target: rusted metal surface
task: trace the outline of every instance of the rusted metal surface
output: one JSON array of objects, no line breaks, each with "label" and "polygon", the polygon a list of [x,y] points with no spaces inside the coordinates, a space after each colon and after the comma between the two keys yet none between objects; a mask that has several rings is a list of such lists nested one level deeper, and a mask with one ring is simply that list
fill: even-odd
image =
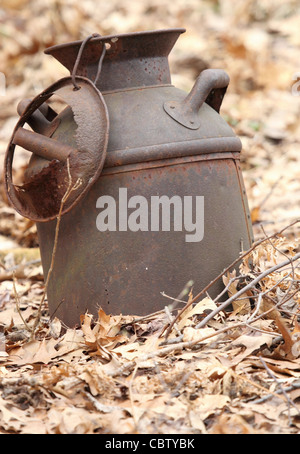
[{"label": "rusted metal surface", "polygon": [[[67,325],[75,325],[79,320],[79,315],[87,310],[95,314],[100,305],[108,312],[117,313],[145,314],[161,308],[166,302],[160,293],[164,291],[175,298],[190,279],[195,280],[194,291],[198,292],[238,256],[242,247],[247,248],[253,239],[250,218],[239,162],[241,142],[218,113],[229,81],[227,74],[219,70],[209,70],[202,72],[189,94],[172,86],[167,57],[183,28],[158,31],[106,36],[90,36],[84,41],[55,46],[46,51],[66,66],[72,74],[67,85],[77,88],[75,82],[83,76],[95,82],[103,97],[93,116],[88,108],[83,115],[82,104],[77,99],[75,110],[73,100],[82,90],[73,91],[67,99],[68,108],[56,116],[43,104],[19,107],[23,114],[15,132],[27,122],[34,126],[35,131],[71,148],[70,156],[81,156],[81,144],[89,151],[95,162],[94,174],[90,173],[93,184],[86,183],[84,199],[78,192],[61,220],[56,261],[48,289],[49,312],[62,318]],[[125,191],[129,199],[137,195],[149,202],[149,220],[151,216],[150,201],[153,196],[204,198],[204,237],[198,242],[187,242],[185,230],[132,230],[119,225],[116,229],[101,231],[97,228],[98,201],[103,195],[115,201],[117,212],[121,204],[119,191]],[[60,200],[61,193],[56,188],[68,151],[67,147],[64,158],[50,161],[34,155],[27,170],[27,181],[23,186],[27,199],[22,195],[23,214],[34,214],[41,222],[49,219],[48,200]],[[56,221],[51,221],[37,223],[43,266],[46,275],[51,261]],[[77,173],[71,176],[75,180],[82,170],[82,163],[74,159],[71,166]],[[7,165],[9,173],[14,146],[12,141],[8,152]],[[221,292],[223,286],[220,281],[212,290],[212,296]],[[98,96],[93,90],[87,94],[88,102]],[[179,220],[170,211],[170,226]],[[58,201],[55,208],[51,207],[52,219],[58,208]],[[99,124],[95,127],[95,116],[100,116]],[[18,191],[13,185],[9,185],[11,192]],[[93,147],[96,139],[99,152]],[[45,119],[39,123],[41,113]]]},{"label": "rusted metal surface", "polygon": [[[185,157],[188,161],[199,156],[200,161],[202,155],[206,155],[211,152],[220,159],[223,153],[234,152],[230,155],[232,159],[239,159],[239,155],[241,143],[239,139],[233,137],[231,138],[217,138],[193,140],[186,143],[180,142],[175,142],[150,146],[146,146],[142,148],[134,148],[127,150],[118,150],[112,151],[108,154],[105,162],[104,169],[116,168],[117,166],[119,172],[120,167],[145,162],[145,155],[148,157],[146,161],[149,168],[152,161],[158,162],[163,160],[165,165],[175,159]],[[214,153],[217,148],[218,154]]]},{"label": "rusted metal surface", "polygon": [[[80,187],[71,193],[63,208],[63,213],[67,212],[86,194],[90,187],[97,179],[103,167],[107,149],[109,121],[107,109],[101,94],[90,81],[81,77],[75,78],[80,89],[75,91],[72,78],[67,77],[52,85],[30,102],[20,108],[22,114],[16,126],[6,153],[5,161],[6,175],[6,186],[9,199],[19,213],[36,221],[47,221],[55,218],[58,214],[62,200],[70,182],[67,163],[68,159],[71,178],[74,185],[80,179]],[[70,106],[66,113],[71,119],[73,124],[71,136],[64,133],[64,127],[60,132],[57,128],[66,112],[53,118],[52,122],[45,117],[41,120],[42,112],[39,108],[55,93]],[[12,175],[13,158],[16,144],[34,153],[26,177],[25,185],[20,186],[14,185]],[[32,132],[22,127],[28,121],[34,127],[43,133]],[[55,138],[52,136],[56,132]],[[52,138],[48,137],[51,133]]]},{"label": "rusted metal surface", "polygon": [[[52,279],[48,291],[51,311],[72,325],[78,322],[78,314],[87,310],[95,314],[100,305],[107,313],[144,314],[163,308],[169,302],[161,295],[163,291],[167,294],[176,298],[188,281],[192,279],[194,283],[194,293],[198,292],[237,257],[242,247],[248,247],[250,240],[250,236],[244,214],[236,168],[233,158],[223,159],[214,159],[214,154],[202,156],[202,161],[191,162],[178,158],[177,163],[169,166],[167,161],[160,161],[160,167],[147,169],[147,163],[131,166],[130,171],[117,173],[118,167],[112,169],[110,175],[103,174],[84,200],[65,216],[61,224],[60,237],[65,243],[58,251],[55,279]],[[98,232],[95,224],[99,210],[95,207],[98,197],[105,194],[119,200],[119,188],[128,188],[128,198],[138,194],[148,199],[150,211],[150,197],[156,194],[169,196],[204,195],[205,211],[204,240],[198,243],[185,243],[185,232],[163,231],[112,231]],[[44,266],[47,271],[50,263],[55,224],[39,224],[39,235]],[[214,297],[222,291],[223,285],[220,280],[209,293]],[[225,158],[228,153],[221,153]]]},{"label": "rusted metal surface", "polygon": [[51,139],[46,136],[25,129],[20,127],[14,134],[13,143],[15,145],[19,145],[35,154],[48,160],[52,160],[65,161],[70,157],[71,153],[77,152],[69,145],[60,143]]},{"label": "rusted metal surface", "polygon": [[[115,90],[132,88],[144,86],[162,85],[171,83],[169,66],[167,58],[174,45],[181,33],[185,32],[185,29],[177,28],[179,29],[159,30],[125,34],[120,34],[105,36],[99,36],[91,39],[85,49],[77,69],[77,74],[86,77],[94,81],[96,77],[98,67],[99,59],[102,53],[104,44],[106,43],[107,49],[100,77],[97,86],[101,92]],[[59,45],[46,49],[45,53],[53,56],[72,72],[82,43],[82,40],[70,43]]]}]

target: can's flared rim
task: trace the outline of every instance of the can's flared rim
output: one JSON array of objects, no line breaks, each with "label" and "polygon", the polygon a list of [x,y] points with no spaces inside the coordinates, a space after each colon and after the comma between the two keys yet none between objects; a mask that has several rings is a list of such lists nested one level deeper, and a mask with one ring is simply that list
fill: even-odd
[{"label": "can's flared rim", "polygon": [[[136,37],[140,38],[144,36],[163,34],[173,33],[177,33],[179,35],[186,32],[186,28],[171,28],[169,29],[163,29],[144,31],[140,31],[128,33],[115,34],[107,35],[100,35],[95,37],[91,39],[90,43],[105,42],[110,41],[116,39]],[[68,47],[79,46],[82,44],[83,40],[76,40],[76,41],[60,44],[55,45],[47,48],[44,51],[45,54],[52,54],[55,50],[63,49]]]}]

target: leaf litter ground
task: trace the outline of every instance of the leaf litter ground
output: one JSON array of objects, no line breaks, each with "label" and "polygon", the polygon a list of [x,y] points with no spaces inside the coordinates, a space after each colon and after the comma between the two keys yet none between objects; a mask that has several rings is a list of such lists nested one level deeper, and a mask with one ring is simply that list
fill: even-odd
[{"label": "leaf litter ground", "polygon": [[12,433],[257,433],[274,432],[288,433],[299,432],[300,408],[297,402],[300,391],[300,325],[297,320],[299,301],[299,261],[295,252],[296,244],[279,235],[253,249],[240,266],[240,274],[233,273],[222,276],[231,296],[273,266],[284,262],[282,258],[291,257],[289,264],[266,276],[255,287],[234,301],[229,311],[220,311],[201,328],[196,327],[217,308],[218,303],[207,296],[185,310],[175,309],[172,314],[182,313],[166,339],[165,333],[172,317],[167,309],[145,317],[106,315],[101,308],[95,318],[88,313],[81,315],[80,326],[76,329],[66,328],[58,318],[48,319],[46,304],[41,312],[40,324],[33,337],[30,328],[34,323],[43,291],[42,283],[31,277],[32,265],[24,268],[29,277],[15,284],[15,290],[9,290],[10,281],[1,282],[2,294],[0,320],[2,347],[0,354],[1,391],[0,406],[2,431]]},{"label": "leaf litter ground", "polygon": [[[190,0],[188,6],[179,1],[133,1],[129,4],[112,1],[103,8],[96,8],[92,0],[80,5],[73,1],[3,0],[1,22],[2,45],[1,52],[2,71],[7,77],[7,90],[1,106],[0,125],[1,154],[5,149],[16,120],[16,105],[20,99],[35,94],[65,73],[57,64],[42,55],[42,50],[50,45],[82,38],[92,32],[104,34],[183,26],[188,29],[171,58],[173,84],[188,91],[201,70],[209,66],[224,68],[230,74],[231,83],[222,107],[222,114],[241,138],[243,145],[242,162],[257,246],[244,258],[238,271],[221,275],[232,304],[220,311],[220,303],[209,298],[209,290],[195,301],[192,288],[188,291],[186,304],[180,303],[175,307],[174,295],[166,295],[166,308],[145,318],[105,314],[100,307],[96,318],[84,313],[76,330],[68,328],[57,318],[49,319],[34,223],[19,217],[8,204],[5,195],[0,193],[0,431],[4,433],[112,433],[117,434],[168,433],[299,433],[300,390],[299,259],[299,208],[299,97],[291,95],[293,75],[298,70],[299,12],[291,1],[283,8],[280,1],[240,2],[221,1],[218,7],[208,2],[200,7],[196,0]],[[16,180],[22,177],[24,160],[21,154],[16,163]]]}]

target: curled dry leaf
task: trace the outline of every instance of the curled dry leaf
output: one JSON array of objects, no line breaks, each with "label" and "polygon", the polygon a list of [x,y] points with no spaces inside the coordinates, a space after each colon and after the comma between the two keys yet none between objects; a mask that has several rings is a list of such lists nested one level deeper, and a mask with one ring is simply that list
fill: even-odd
[{"label": "curled dry leaf", "polygon": [[50,334],[54,339],[58,339],[60,335],[62,328],[62,324],[60,320],[56,317],[51,321],[50,326]]},{"label": "curled dry leaf", "polygon": [[232,342],[232,346],[241,346],[242,350],[235,358],[236,361],[240,361],[250,355],[257,351],[261,351],[261,349],[266,347],[271,346],[273,338],[272,334],[263,333],[255,331],[251,333],[244,334],[239,337]]},{"label": "curled dry leaf", "polygon": [[193,316],[198,315],[202,315],[206,313],[208,313],[216,309],[217,307],[216,305],[210,297],[207,297],[203,299],[198,303],[193,306],[191,306],[185,311],[177,324],[178,329],[181,329],[186,326],[193,324]]},{"label": "curled dry leaf", "polygon": [[[238,280],[236,280],[236,270],[231,271],[233,272],[229,272],[225,275],[222,276],[224,285],[228,288],[228,292],[229,296],[231,296],[235,295],[238,291],[237,287],[238,285]],[[241,296],[232,303],[233,309],[238,313],[242,315],[247,314],[250,312],[251,306],[249,298]]]},{"label": "curled dry leaf", "polygon": [[281,316],[277,316],[275,320],[277,326],[282,335],[284,342],[277,347],[274,352],[273,356],[276,357],[290,359],[294,359],[299,358],[300,354],[300,334],[297,330],[292,333],[289,329],[284,320]]},{"label": "curled dry leaf", "polygon": [[203,421],[212,414],[219,410],[221,410],[229,403],[230,399],[228,396],[220,394],[214,394],[212,395],[204,395],[199,397],[192,402],[192,410],[194,414],[193,416],[194,418],[196,413]]},{"label": "curled dry leaf", "polygon": [[115,317],[106,315],[104,311],[101,308],[98,313],[98,319],[94,322],[93,316],[87,313],[81,316],[81,329],[84,335],[84,339],[87,346],[88,346],[90,355],[95,356],[100,356],[107,360],[111,360],[111,356],[110,352],[117,344],[126,342],[127,338],[124,334],[120,333],[121,323],[121,317]]},{"label": "curled dry leaf", "polygon": [[[211,341],[210,336],[215,335],[215,329],[211,328],[208,328],[196,329],[192,327],[185,327],[183,330],[183,341],[186,342],[197,342],[198,344],[207,343],[211,343]],[[218,337],[219,336],[214,336],[214,341],[217,341]]]}]

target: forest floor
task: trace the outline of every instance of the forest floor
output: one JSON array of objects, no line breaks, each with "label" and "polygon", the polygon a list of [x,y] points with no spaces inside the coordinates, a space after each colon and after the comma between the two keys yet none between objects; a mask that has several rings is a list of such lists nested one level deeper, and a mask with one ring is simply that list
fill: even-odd
[{"label": "forest floor", "polygon": [[[300,9],[296,1],[262,0],[217,1],[145,0],[99,2],[88,0],[78,3],[73,0],[2,0],[0,8],[0,155],[1,163],[17,118],[16,107],[21,99],[34,96],[66,73],[60,65],[42,52],[48,46],[83,38],[93,32],[108,34],[177,27],[186,28],[170,56],[173,85],[188,91],[203,68],[223,68],[229,73],[231,81],[220,112],[243,142],[242,165],[256,243],[243,259],[237,277],[232,272],[221,275],[231,297],[232,309],[224,312],[206,293],[198,297],[189,293],[185,310],[169,313],[168,308],[144,318],[105,314],[100,307],[97,318],[83,313],[78,328],[68,328],[57,318],[49,318],[35,224],[17,214],[7,201],[1,173],[0,211],[0,433],[16,433],[199,434],[249,434],[300,433],[300,375],[299,270],[300,192],[299,165],[300,132],[299,61],[300,36],[299,31]],[[15,158],[15,179],[22,177],[26,156],[21,154]]]}]

